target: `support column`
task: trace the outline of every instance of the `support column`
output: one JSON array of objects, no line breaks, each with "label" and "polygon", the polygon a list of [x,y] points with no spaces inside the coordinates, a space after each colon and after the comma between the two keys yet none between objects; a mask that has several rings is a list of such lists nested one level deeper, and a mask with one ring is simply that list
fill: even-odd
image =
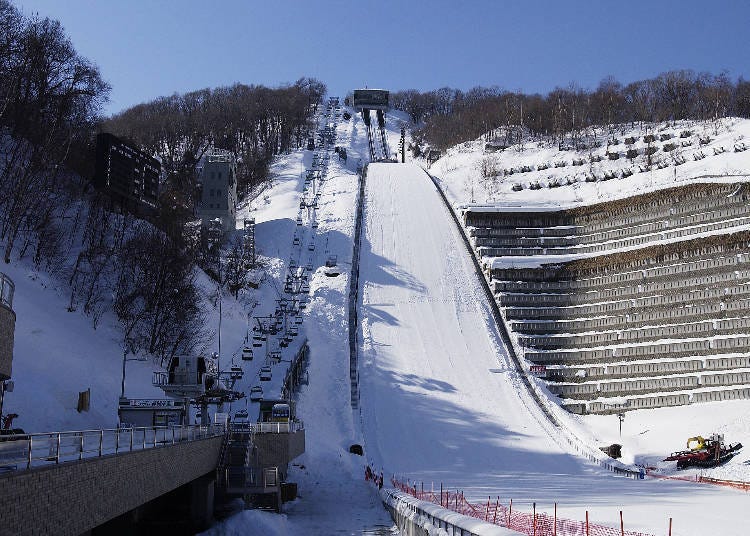
[{"label": "support column", "polygon": [[190,483],[191,508],[190,509],[191,520],[195,527],[203,529],[208,528],[213,518],[214,502],[215,478],[214,474],[210,474],[199,478]]}]

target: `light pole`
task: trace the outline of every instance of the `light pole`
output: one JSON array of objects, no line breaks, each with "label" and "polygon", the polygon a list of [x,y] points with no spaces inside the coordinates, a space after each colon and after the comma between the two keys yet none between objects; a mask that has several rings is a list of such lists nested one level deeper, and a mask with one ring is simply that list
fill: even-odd
[{"label": "light pole", "polygon": [[619,434],[621,438],[622,436],[622,424],[625,418],[625,413],[623,412],[618,412],[617,415],[619,422]]}]

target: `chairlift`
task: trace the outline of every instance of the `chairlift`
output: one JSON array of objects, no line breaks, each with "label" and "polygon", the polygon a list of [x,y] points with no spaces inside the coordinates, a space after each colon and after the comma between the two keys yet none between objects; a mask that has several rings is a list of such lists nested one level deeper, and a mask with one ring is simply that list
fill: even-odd
[{"label": "chairlift", "polygon": [[311,225],[313,229],[317,229],[318,227],[318,223],[317,221],[313,221]]},{"label": "chairlift", "polygon": [[315,246],[314,242],[311,242],[308,247],[309,252],[310,251],[314,251],[315,250]]},{"label": "chairlift", "polygon": [[259,373],[261,382],[262,381],[270,381],[272,376],[272,370],[270,366],[264,366],[260,369],[260,373]]},{"label": "chairlift", "polygon": [[300,245],[300,239],[298,237],[294,237],[293,241],[293,245],[297,246]]},{"label": "chairlift", "polygon": [[296,224],[297,226],[301,226],[302,224],[302,218],[300,217],[299,216],[296,220]]},{"label": "chairlift", "polygon": [[304,293],[309,293],[310,291],[310,287],[308,283],[302,283],[302,285],[300,287],[300,291]]},{"label": "chairlift", "polygon": [[280,339],[279,344],[280,347],[284,348],[288,347],[288,343],[285,338],[281,338],[283,339]]},{"label": "chairlift", "polygon": [[234,416],[234,420],[247,420],[248,418],[248,411],[245,409],[243,409],[236,412],[235,412]]},{"label": "chairlift", "polygon": [[297,316],[295,319],[295,324],[299,325],[300,324],[302,323],[303,319],[303,317],[301,316]]},{"label": "chairlift", "polygon": [[293,326],[294,327],[290,327],[289,330],[290,335],[295,336],[297,336],[299,332],[298,333],[298,328]]},{"label": "chairlift", "polygon": [[253,402],[257,402],[263,400],[263,392],[262,387],[258,386],[253,386],[250,390],[249,399]]},{"label": "chairlift", "polygon": [[244,374],[243,370],[240,366],[236,365],[231,365],[229,373],[229,377],[234,380],[238,380],[242,378]]},{"label": "chairlift", "polygon": [[243,348],[242,355],[242,360],[247,361],[252,361],[253,359],[253,353],[252,348],[246,346],[246,347]]}]

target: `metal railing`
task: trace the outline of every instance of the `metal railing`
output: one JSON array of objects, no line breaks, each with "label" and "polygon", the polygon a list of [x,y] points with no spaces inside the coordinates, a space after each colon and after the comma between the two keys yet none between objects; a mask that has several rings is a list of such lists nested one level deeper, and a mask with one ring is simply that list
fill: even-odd
[{"label": "metal railing", "polygon": [[230,423],[230,432],[241,432],[257,434],[258,433],[293,433],[304,429],[304,423],[301,421],[292,421],[290,422],[234,422]]},{"label": "metal railing", "polygon": [[67,462],[165,446],[187,441],[202,439],[224,435],[226,431],[224,424],[216,424],[205,426],[141,427],[29,434],[0,437],[0,472],[30,469],[34,467]]},{"label": "metal railing", "polygon": [[9,277],[2,273],[0,273],[0,305],[6,306],[7,308],[12,309],[13,297],[15,289],[15,285]]}]

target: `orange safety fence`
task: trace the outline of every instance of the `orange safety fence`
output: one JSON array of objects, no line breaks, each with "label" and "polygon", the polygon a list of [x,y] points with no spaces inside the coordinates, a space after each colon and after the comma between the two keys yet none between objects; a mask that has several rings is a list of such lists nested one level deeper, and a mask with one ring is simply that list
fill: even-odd
[{"label": "orange safety fence", "polygon": [[685,476],[679,476],[663,475],[648,469],[646,474],[650,477],[665,480],[672,480],[697,483],[702,483],[723,486],[745,491],[750,491],[750,482],[719,479],[697,475]]},{"label": "orange safety fence", "polygon": [[621,518],[621,528],[590,523],[588,519],[582,521],[566,519],[540,512],[523,512],[513,508],[512,500],[508,505],[501,504],[499,498],[494,500],[490,498],[485,503],[472,503],[466,500],[462,492],[441,491],[437,493],[433,491],[424,491],[416,487],[393,478],[391,481],[394,487],[418,499],[434,503],[452,511],[532,536],[653,536],[645,533],[624,530]]}]

